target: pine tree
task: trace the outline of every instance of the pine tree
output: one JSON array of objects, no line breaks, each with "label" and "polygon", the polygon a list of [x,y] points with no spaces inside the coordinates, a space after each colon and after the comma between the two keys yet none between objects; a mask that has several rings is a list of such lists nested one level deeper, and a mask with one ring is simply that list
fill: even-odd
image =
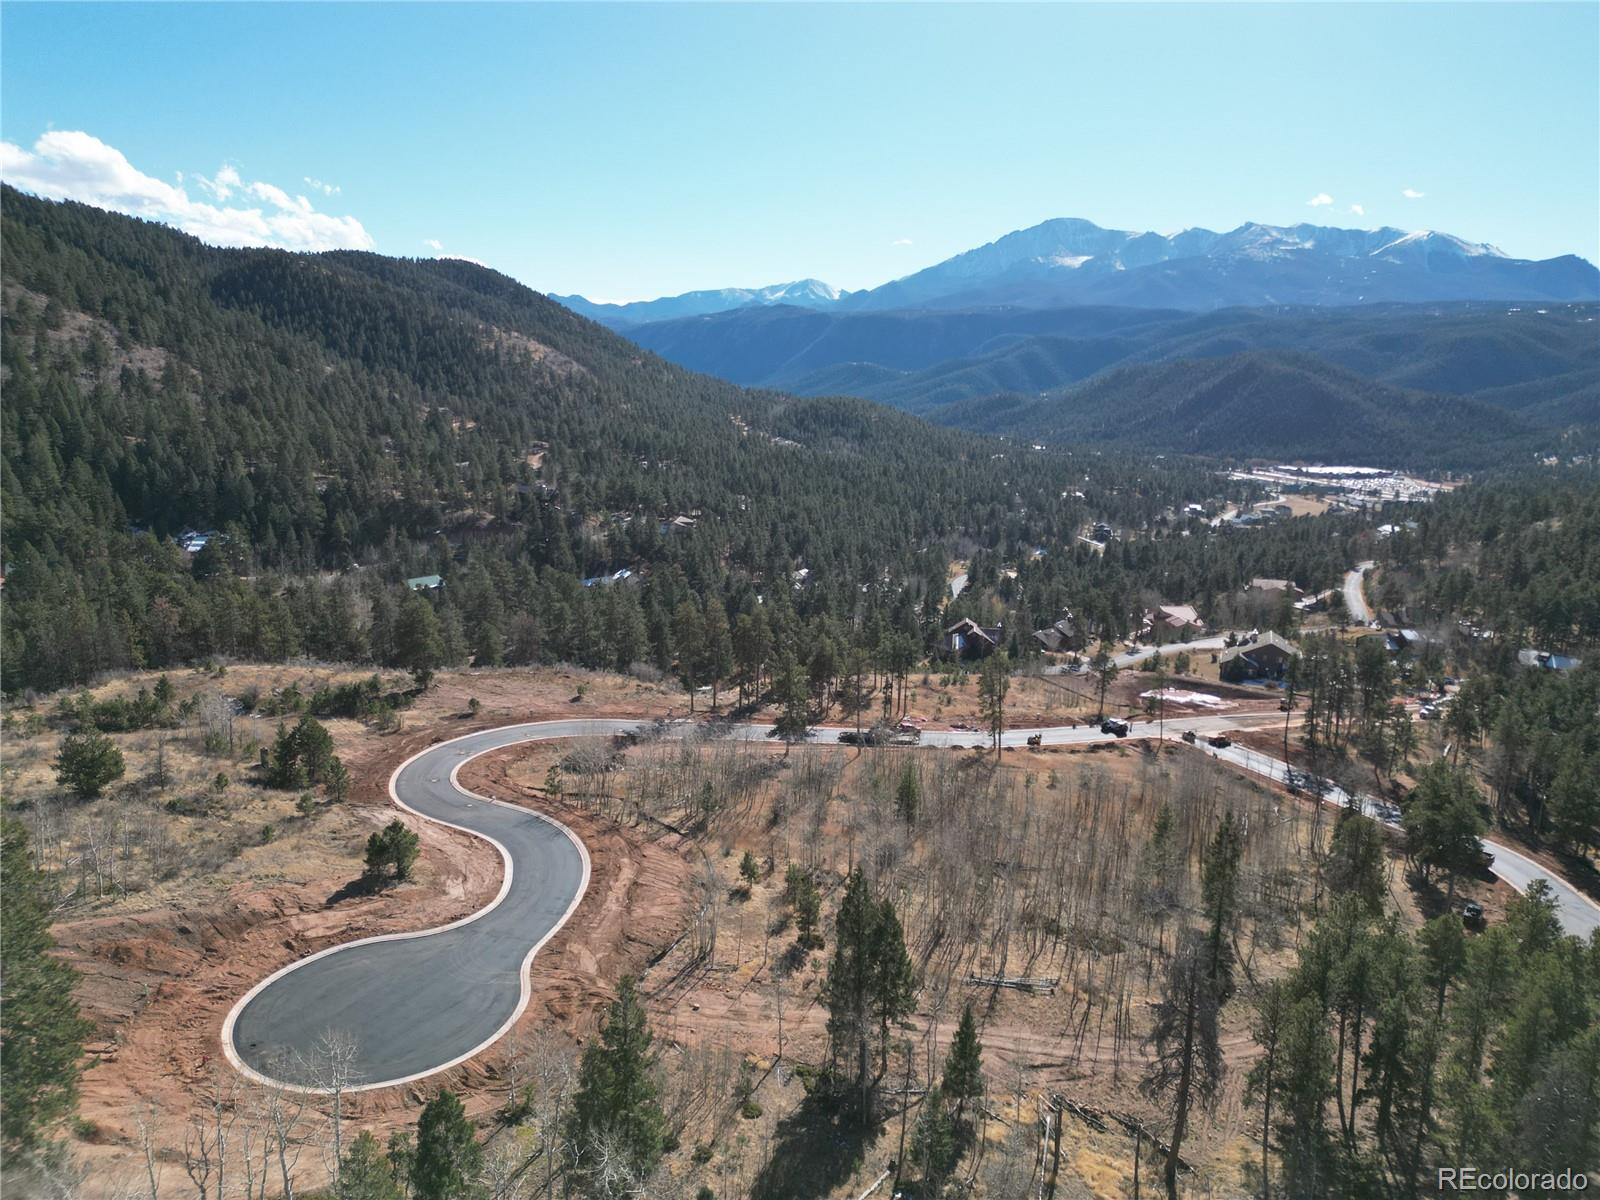
[{"label": "pine tree", "polygon": [[380,887],[391,875],[396,883],[408,880],[419,852],[419,837],[397,818],[381,831],[371,834],[366,844],[363,879],[370,887]]},{"label": "pine tree", "polygon": [[63,739],[55,761],[56,782],[70,790],[81,799],[91,799],[100,795],[106,786],[123,776],[125,769],[122,753],[109,737],[92,729],[69,734]]},{"label": "pine tree", "polygon": [[1247,1103],[1260,1103],[1263,1108],[1260,1141],[1262,1188],[1262,1200],[1268,1200],[1271,1194],[1270,1143],[1274,1100],[1278,1084],[1281,1044],[1291,998],[1290,989],[1282,980],[1266,983],[1255,999],[1255,1012],[1251,1028],[1252,1036],[1264,1052],[1247,1075],[1245,1096]]},{"label": "pine tree", "polygon": [[[575,1169],[597,1195],[611,1195],[615,1179],[626,1178],[629,1187],[645,1181],[659,1160],[666,1140],[665,1117],[658,1101],[652,1034],[632,977],[624,976],[598,1036],[585,1050],[579,1070],[578,1086],[567,1122],[567,1138],[574,1151]],[[601,1174],[608,1158],[618,1158],[626,1169],[618,1175]]]},{"label": "pine tree", "polygon": [[912,1140],[911,1159],[919,1166],[928,1195],[938,1195],[943,1181],[954,1167],[960,1152],[959,1131],[950,1111],[947,1098],[938,1085],[925,1095]]},{"label": "pine tree", "polygon": [[906,762],[896,789],[895,800],[896,815],[908,825],[915,825],[920,804],[920,789],[916,772],[911,763]]},{"label": "pine tree", "polygon": [[73,993],[77,973],[51,953],[50,912],[44,881],[35,867],[24,826],[9,818],[0,819],[0,1046],[0,1091],[5,1097],[0,1112],[0,1134],[7,1149],[14,1152],[35,1147],[48,1124],[74,1110],[84,1041],[92,1026],[81,1018]]},{"label": "pine tree", "polygon": [[967,1104],[979,1098],[983,1092],[982,1049],[971,1004],[964,1003],[955,1035],[947,1053],[940,1085],[944,1095],[956,1103],[956,1118],[959,1123],[964,1119]]},{"label": "pine tree", "polygon": [[1368,914],[1375,916],[1382,912],[1386,893],[1384,836],[1378,824],[1351,808],[1341,811],[1335,827],[1325,871],[1326,882],[1333,895],[1355,897]]},{"label": "pine tree", "polygon": [[452,1092],[440,1091],[425,1107],[418,1120],[415,1152],[410,1164],[411,1200],[471,1200],[481,1194],[478,1178],[482,1165],[482,1149],[476,1141],[460,1099]]},{"label": "pine tree", "polygon": [[780,709],[775,725],[774,734],[785,743],[787,756],[789,746],[807,740],[810,730],[809,700],[803,675],[793,657],[786,655],[778,667],[775,688]]},{"label": "pine tree", "polygon": [[1291,1197],[1324,1195],[1324,1170],[1327,1153],[1326,1106],[1332,1091],[1334,1049],[1315,996],[1304,996],[1293,1000],[1283,1020],[1277,1059],[1282,1066],[1276,1075],[1277,1106],[1282,1116],[1282,1153],[1285,1177],[1284,1194]]},{"label": "pine tree", "polygon": [[849,877],[834,925],[834,950],[821,991],[821,1000],[829,1012],[827,1024],[834,1066],[852,1061],[862,1122],[869,1120],[871,1013],[873,970],[871,948],[876,906],[859,869]]},{"label": "pine tree", "polygon": [[677,672],[681,683],[689,697],[690,711],[694,712],[696,691],[700,681],[705,678],[704,669],[707,656],[705,623],[702,612],[692,599],[685,598],[678,606],[674,613],[672,629],[673,644],[677,654]]},{"label": "pine tree", "polygon": [[914,1009],[917,988],[915,970],[905,945],[903,929],[892,901],[885,896],[877,904],[871,940],[871,955],[873,969],[872,1004],[878,1019],[880,1034],[880,1075],[887,1072],[890,1026],[908,1016]]},{"label": "pine tree", "polygon": [[1008,662],[997,652],[984,661],[980,674],[978,688],[980,710],[991,737],[997,760],[1000,756],[1005,725],[1005,705],[1010,683]]},{"label": "pine tree", "polygon": [[1101,642],[1089,662],[1089,667],[1096,680],[1099,700],[1098,707],[1099,716],[1103,718],[1105,714],[1105,697],[1111,683],[1115,681],[1120,672],[1108,643]]},{"label": "pine tree", "polygon": [[1156,1053],[1141,1085],[1147,1095],[1173,1097],[1173,1128],[1164,1173],[1169,1200],[1177,1200],[1178,1164],[1192,1106],[1197,1102],[1208,1107],[1214,1100],[1223,1075],[1218,1026],[1221,1009],[1232,994],[1232,937],[1242,839],[1231,812],[1225,814],[1207,849],[1202,865],[1202,898],[1206,923],[1202,930],[1186,930],[1171,961],[1149,1039]]},{"label": "pine tree", "polygon": [[395,664],[411,672],[419,688],[426,690],[435,672],[445,661],[446,649],[439,619],[432,604],[419,593],[411,592],[402,602],[395,623],[393,635]]},{"label": "pine tree", "polygon": [[820,994],[829,1015],[827,1024],[835,1070],[842,1061],[853,1061],[859,1118],[865,1123],[872,1119],[872,1095],[871,1046],[875,1027],[880,1041],[880,1076],[887,1067],[889,1026],[909,1015],[915,1004],[916,985],[914,968],[905,947],[902,928],[891,900],[874,898],[862,872],[852,871],[835,922],[834,952]]},{"label": "pine tree", "polygon": [[1409,853],[1422,867],[1426,876],[1440,871],[1446,875],[1452,900],[1458,874],[1474,867],[1481,852],[1480,838],[1488,826],[1477,809],[1482,799],[1467,772],[1438,760],[1422,769],[1406,806],[1403,818]]},{"label": "pine tree", "polygon": [[820,920],[821,898],[815,883],[810,874],[802,871],[791,889],[791,901],[794,911],[797,934],[797,944],[803,952],[815,948],[822,943],[816,931]]},{"label": "pine tree", "polygon": [[335,1200],[402,1200],[401,1188],[396,1178],[394,1165],[370,1131],[362,1131],[346,1152],[341,1164]]},{"label": "pine tree", "polygon": [[706,600],[702,629],[702,655],[703,677],[710,681],[712,688],[712,706],[714,711],[718,707],[720,686],[733,673],[734,663],[731,635],[726,612],[721,602],[711,595]]}]

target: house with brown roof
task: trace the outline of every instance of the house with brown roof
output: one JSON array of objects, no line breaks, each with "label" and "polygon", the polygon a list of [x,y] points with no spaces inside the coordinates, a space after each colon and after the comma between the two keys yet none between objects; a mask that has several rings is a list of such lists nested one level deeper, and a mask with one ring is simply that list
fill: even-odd
[{"label": "house with brown roof", "polygon": [[1161,605],[1147,614],[1144,628],[1141,632],[1149,637],[1158,645],[1186,639],[1203,633],[1206,627],[1193,605]]},{"label": "house with brown roof", "polygon": [[1292,580],[1257,577],[1251,580],[1247,590],[1259,594],[1288,594],[1291,600],[1297,599],[1303,594]]},{"label": "house with brown roof", "polygon": [[1000,647],[1004,636],[1003,626],[984,627],[970,618],[964,618],[947,629],[941,637],[940,644],[942,652],[962,658],[979,658],[988,656]]}]

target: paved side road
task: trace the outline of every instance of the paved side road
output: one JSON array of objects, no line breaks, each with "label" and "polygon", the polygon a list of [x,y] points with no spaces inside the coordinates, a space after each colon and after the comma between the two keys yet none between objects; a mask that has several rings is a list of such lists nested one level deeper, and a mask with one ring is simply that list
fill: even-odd
[{"label": "paved side road", "polygon": [[[498,898],[474,915],[439,929],[359,940],[312,955],[261,981],[238,1002],[225,1021],[221,1040],[228,1059],[247,1075],[309,1088],[315,1084],[316,1045],[326,1030],[355,1038],[357,1090],[406,1083],[451,1067],[486,1048],[510,1029],[529,1001],[528,971],[538,950],[572,916],[589,882],[589,856],[578,838],[558,822],[520,807],[487,800],[459,787],[455,774],[467,759],[504,746],[535,740],[604,736],[641,727],[638,719],[553,720],[503,727],[437,744],[402,764],[390,778],[391,797],[405,809],[489,840],[502,854],[506,873]],[[1484,842],[1494,859],[1493,871],[1523,891],[1537,877],[1551,882],[1567,932],[1587,936],[1600,926],[1600,906],[1510,847]],[[1275,714],[1256,717],[1208,715],[1167,719],[1169,740],[1189,730],[1201,737],[1245,726],[1277,725]],[[1035,733],[1046,746],[1110,741],[1097,726],[1008,730],[1001,744],[1020,748]],[[1288,766],[1276,758],[1237,745],[1205,751],[1241,769],[1282,782]],[[985,746],[983,733],[926,730],[921,744],[931,747]],[[771,725],[727,726],[727,736],[752,740],[769,737]],[[812,732],[814,742],[835,742],[840,729],[828,726]],[[1342,805],[1350,799],[1334,788],[1326,801]],[[1381,820],[1373,801],[1361,799],[1363,810]],[[1155,736],[1150,725],[1139,736]]]},{"label": "paved side road", "polygon": [[[1524,893],[1534,880],[1543,880],[1551,887],[1557,906],[1557,915],[1566,933],[1588,939],[1600,926],[1600,906],[1577,889],[1533,860],[1510,847],[1489,839],[1483,839],[1482,844],[1491,857],[1490,872]],[[1280,782],[1287,782],[1288,767],[1283,761],[1239,745],[1221,749],[1207,748],[1207,752],[1244,770]],[[1399,822],[1387,820],[1378,801],[1364,796],[1356,799],[1365,815],[1393,828],[1399,828]],[[1345,807],[1351,803],[1351,797],[1342,788],[1330,784],[1322,799],[1332,806]]]},{"label": "paved side road", "polygon": [[1364,578],[1366,573],[1376,565],[1374,561],[1364,561],[1346,574],[1343,587],[1346,611],[1352,623],[1369,624],[1373,619],[1372,611],[1366,601],[1364,593]]}]

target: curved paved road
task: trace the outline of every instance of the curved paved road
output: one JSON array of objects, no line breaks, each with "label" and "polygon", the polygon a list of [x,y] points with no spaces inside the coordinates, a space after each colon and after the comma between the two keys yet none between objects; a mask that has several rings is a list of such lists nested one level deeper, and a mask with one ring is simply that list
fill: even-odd
[{"label": "curved paved road", "polygon": [[469,757],[529,739],[586,736],[637,722],[561,721],[496,729],[437,744],[401,765],[390,779],[390,794],[399,804],[426,817],[482,836],[498,845],[507,868],[498,899],[473,916],[437,930],[358,941],[306,958],[260,983],[231,1011],[223,1031],[224,1048],[232,1062],[248,1073],[305,1085],[314,1079],[317,1040],[329,1029],[354,1037],[357,1048],[357,1078],[366,1089],[404,1082],[455,1064],[500,1037],[526,1005],[526,969],[536,951],[569,917],[589,880],[588,856],[580,841],[560,824],[522,808],[482,799],[456,786],[454,773]]},{"label": "curved paved road", "polygon": [[1364,561],[1346,574],[1343,587],[1346,611],[1351,621],[1362,624],[1369,624],[1373,619],[1372,611],[1365,598],[1364,589],[1365,574],[1376,565],[1374,561]]},{"label": "curved paved road", "polygon": [[[439,929],[356,941],[302,959],[259,983],[231,1010],[223,1029],[223,1048],[234,1065],[250,1075],[304,1086],[313,1083],[317,1041],[329,1029],[353,1035],[357,1045],[356,1076],[358,1090],[408,1082],[458,1064],[504,1035],[527,1005],[529,967],[538,950],[573,913],[588,883],[589,862],[581,842],[561,824],[526,809],[478,797],[457,786],[454,774],[467,759],[507,745],[536,740],[610,735],[645,724],[633,718],[549,721],[502,727],[439,743],[402,764],[391,777],[390,794],[401,806],[437,821],[483,836],[501,848],[507,874],[498,899],[474,915]],[[1507,847],[1484,842],[1496,859],[1492,870],[1521,891],[1535,878],[1547,879],[1555,890],[1563,927],[1583,937],[1600,926],[1600,907],[1565,882]],[[1277,716],[1208,715],[1167,719],[1169,740],[1188,730],[1202,736],[1248,726],[1278,725]],[[1046,746],[1110,740],[1094,725],[1007,730],[1002,744],[1019,748],[1036,732]],[[1278,759],[1237,745],[1210,753],[1248,771],[1283,782],[1288,767]],[[986,733],[925,731],[924,747],[986,746]],[[725,726],[728,737],[756,740],[770,735],[771,725]],[[811,740],[834,741],[839,729],[819,727]],[[1326,796],[1330,803],[1349,802],[1335,787]],[[1381,820],[1373,802],[1362,798],[1362,808]],[[1154,725],[1139,736],[1155,736]]]}]

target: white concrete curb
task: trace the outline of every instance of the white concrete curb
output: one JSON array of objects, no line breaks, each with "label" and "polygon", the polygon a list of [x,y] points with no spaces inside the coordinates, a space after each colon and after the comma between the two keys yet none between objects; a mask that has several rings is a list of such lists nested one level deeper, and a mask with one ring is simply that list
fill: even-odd
[{"label": "white concrete curb", "polygon": [[[457,830],[491,843],[502,856],[503,882],[495,898],[482,909],[450,923],[425,930],[371,936],[330,947],[289,964],[257,983],[230,1009],[221,1030],[222,1049],[230,1064],[249,1079],[271,1086],[284,1086],[311,1093],[331,1094],[332,1089],[307,1087],[273,1079],[248,1066],[234,1049],[233,1032],[238,1016],[253,998],[270,985],[295,970],[324,957],[363,945],[427,937],[465,926],[489,914],[503,902],[511,886],[515,867],[505,845],[484,833],[422,813],[401,801],[396,791],[396,780],[404,769],[422,757],[454,743],[506,729],[526,728],[532,730],[561,722],[542,722],[478,731],[427,746],[398,765],[391,774],[388,785],[389,796],[396,806],[426,821]],[[582,881],[560,920],[529,950],[520,967],[520,1000],[510,1017],[490,1037],[457,1057],[431,1068],[402,1077],[347,1087],[346,1092],[361,1092],[402,1085],[445,1071],[476,1055],[503,1037],[524,1013],[532,996],[529,969],[536,954],[570,919],[586,893],[591,876],[591,860],[584,842],[566,825],[544,813],[484,797],[460,787],[456,779],[461,768],[481,755],[530,741],[551,740],[534,734],[499,746],[492,746],[462,759],[450,770],[449,783],[458,792],[482,803],[498,805],[540,819],[560,830],[575,846],[583,863]]]}]

